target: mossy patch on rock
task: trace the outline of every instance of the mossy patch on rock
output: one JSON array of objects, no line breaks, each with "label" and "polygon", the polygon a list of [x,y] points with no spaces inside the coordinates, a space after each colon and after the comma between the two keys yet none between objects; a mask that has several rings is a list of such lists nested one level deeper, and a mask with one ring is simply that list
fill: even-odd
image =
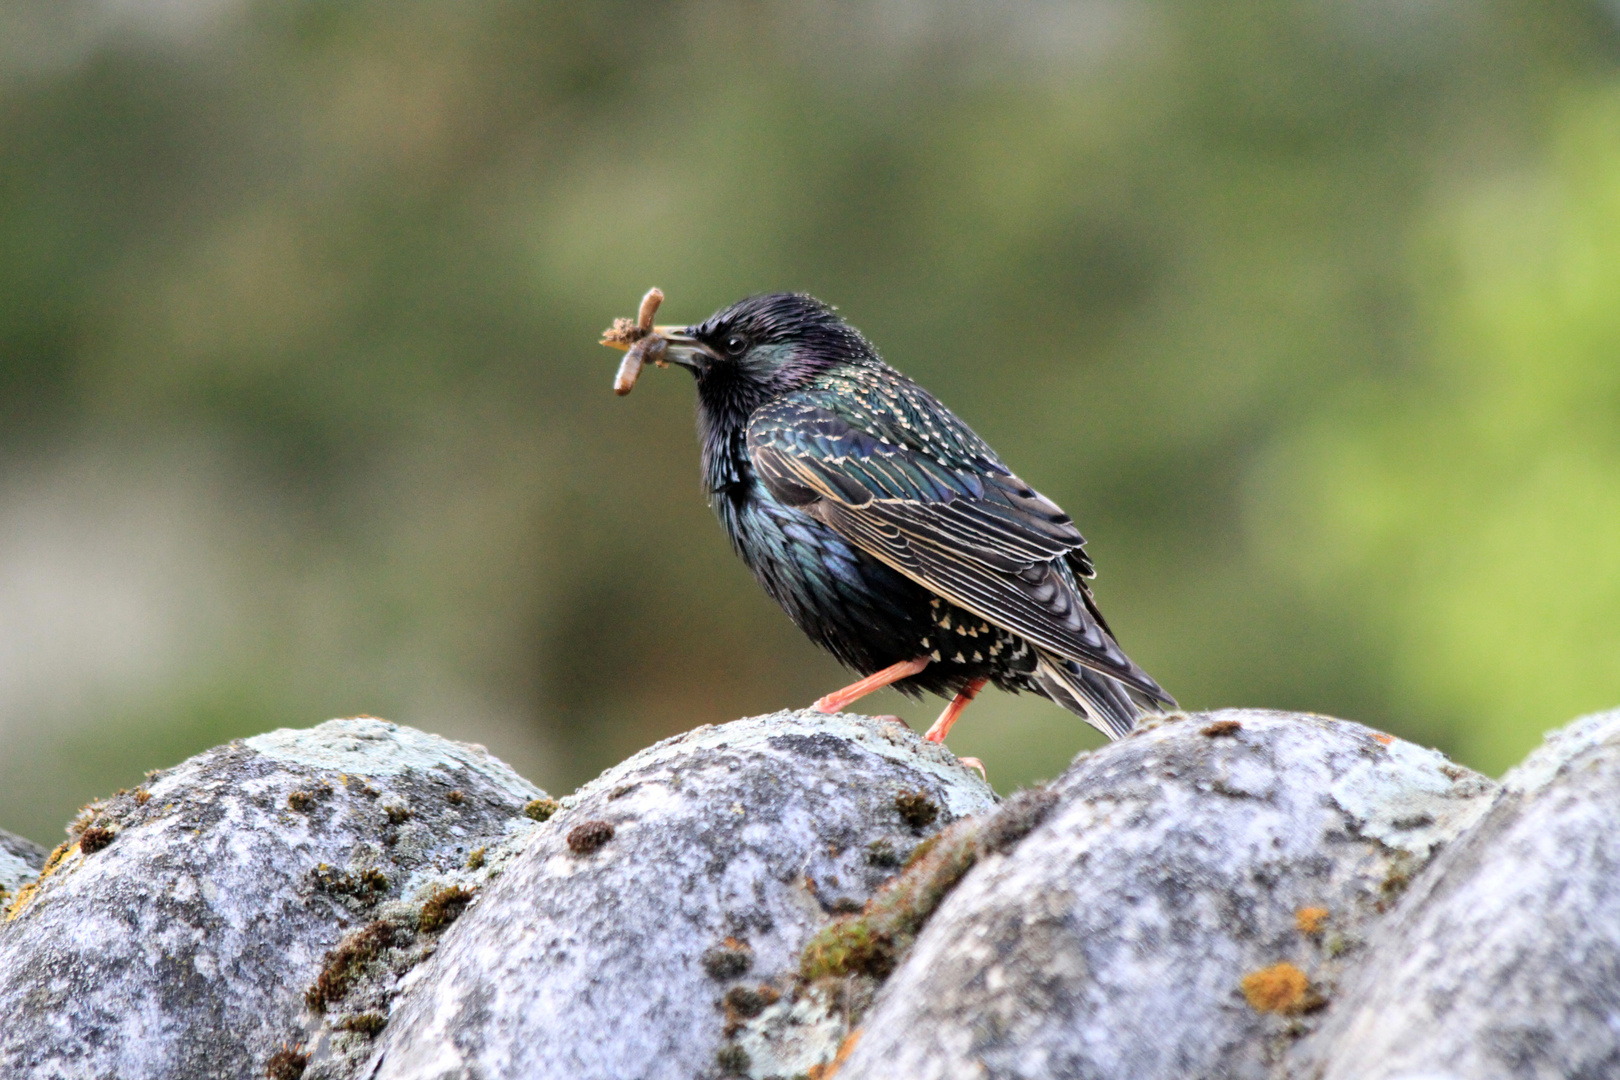
[{"label": "mossy patch on rock", "polygon": [[548,821],[560,808],[558,800],[548,797],[543,797],[532,800],[525,804],[523,811],[524,815],[538,822]]},{"label": "mossy patch on rock", "polygon": [[111,844],[116,835],[114,830],[100,826],[93,825],[88,827],[80,834],[78,843],[81,852],[87,855],[93,854],[102,850]]},{"label": "mossy patch on rock", "polygon": [[440,931],[458,918],[475,896],[475,892],[460,885],[450,885],[436,890],[424,904],[419,917],[418,928],[424,933],[434,933]]},{"label": "mossy patch on rock", "polygon": [[265,1074],[267,1080],[301,1080],[308,1065],[308,1056],[301,1047],[292,1047],[284,1046],[269,1058],[266,1065]]},{"label": "mossy patch on rock", "polygon": [[566,842],[569,849],[576,855],[588,855],[600,849],[612,839],[615,834],[615,827],[609,822],[602,820],[588,820],[574,827],[567,833]]},{"label": "mossy patch on rock", "polygon": [[366,1011],[346,1017],[336,1025],[338,1029],[373,1037],[387,1025],[387,1019],[382,1013],[374,1011]]},{"label": "mossy patch on rock", "polygon": [[394,943],[396,932],[392,925],[383,921],[375,921],[353,932],[340,941],[337,947],[327,953],[323,967],[315,983],[306,990],[305,1001],[311,1011],[319,1013],[344,996],[355,981],[363,972],[366,964],[376,959],[383,949]]},{"label": "mossy patch on rock", "polygon": [[985,854],[1007,850],[1029,833],[1051,810],[1055,798],[1041,788],[1017,792],[991,813],[961,820],[917,846],[900,874],[882,886],[858,915],[838,919],[814,936],[801,954],[799,973],[806,981],[859,974],[881,979],[889,973],[927,919],[964,874]]},{"label": "mossy patch on rock", "polygon": [[701,959],[702,965],[711,978],[723,981],[738,977],[747,972],[753,964],[753,951],[747,942],[733,937],[728,937],[721,943],[705,951]]},{"label": "mossy patch on rock", "polygon": [[900,792],[895,799],[896,809],[904,821],[914,829],[922,829],[933,823],[939,812],[939,807],[923,790]]}]

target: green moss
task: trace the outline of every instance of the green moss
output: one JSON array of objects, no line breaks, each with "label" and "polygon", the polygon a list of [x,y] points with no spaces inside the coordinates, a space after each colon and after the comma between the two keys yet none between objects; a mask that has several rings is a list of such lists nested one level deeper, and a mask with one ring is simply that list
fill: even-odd
[{"label": "green moss", "polygon": [[866,862],[871,865],[882,867],[896,867],[902,865],[903,859],[890,840],[881,838],[870,842],[866,846]]},{"label": "green moss", "polygon": [[267,1061],[265,1073],[267,1080],[299,1080],[304,1074],[309,1059],[302,1047],[289,1047],[284,1045]]},{"label": "green moss", "polygon": [[924,790],[902,792],[895,797],[894,803],[897,811],[906,823],[916,829],[922,829],[933,823],[938,817],[939,807]]},{"label": "green moss", "polygon": [[352,1015],[345,1018],[337,1025],[339,1029],[358,1033],[369,1037],[373,1037],[384,1029],[387,1023],[387,1018],[382,1014],[373,1010]]},{"label": "green moss", "polygon": [[751,1064],[751,1057],[742,1046],[734,1043],[728,1043],[721,1046],[717,1052],[716,1061],[722,1075],[733,1076],[741,1076],[746,1074]]},{"label": "green moss", "polygon": [[78,842],[81,852],[86,855],[94,854],[108,846],[117,835],[115,831],[104,827],[94,825],[87,828],[80,833]]},{"label": "green moss", "polygon": [[883,979],[893,968],[928,918],[966,873],[984,854],[1008,850],[1046,817],[1056,798],[1042,789],[1016,793],[994,812],[959,821],[917,845],[900,873],[883,885],[858,915],[837,919],[812,938],[800,956],[800,975],[807,980],[861,974]]},{"label": "green moss", "polygon": [[336,948],[327,953],[324,966],[315,983],[306,990],[305,997],[306,1004],[313,1012],[322,1013],[328,1005],[342,998],[364,971],[366,965],[395,941],[395,929],[390,923],[375,921],[343,938]]},{"label": "green moss", "polygon": [[544,822],[550,819],[560,808],[560,802],[547,796],[529,801],[523,808],[524,815],[538,822]]},{"label": "green moss", "polygon": [[425,933],[437,932],[456,920],[475,896],[473,891],[458,885],[452,885],[436,890],[424,905],[419,917],[419,929]]},{"label": "green moss", "polygon": [[902,866],[902,874],[908,872],[928,856],[938,844],[943,834],[937,834],[926,839],[915,847]]},{"label": "green moss", "polygon": [[325,892],[336,895],[351,896],[364,902],[372,900],[388,891],[389,881],[385,874],[375,867],[367,867],[357,873],[338,869],[322,862],[311,871],[311,877],[316,887]]},{"label": "green moss", "polygon": [[888,932],[875,925],[876,920],[862,916],[837,921],[816,935],[801,954],[800,975],[808,981],[854,974],[866,974],[878,978],[886,976],[893,968],[899,952],[895,938]]},{"label": "green moss", "polygon": [[753,961],[753,954],[750,944],[735,937],[728,937],[720,944],[705,951],[701,959],[702,965],[711,978],[722,981],[740,976],[748,971]]}]

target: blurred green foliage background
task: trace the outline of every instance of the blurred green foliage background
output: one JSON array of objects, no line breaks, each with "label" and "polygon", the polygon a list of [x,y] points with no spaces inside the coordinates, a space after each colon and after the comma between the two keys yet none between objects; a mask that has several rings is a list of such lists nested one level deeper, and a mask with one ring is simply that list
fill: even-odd
[{"label": "blurred green foliage background", "polygon": [[[1367,721],[1496,773],[1572,715],[1620,702],[1620,4],[1566,0],[1401,0],[760,3],[350,3],[331,0],[3,0],[0,4],[0,825],[50,842],[78,804],[225,739],[362,711],[485,743],[537,782],[563,792],[648,742],[698,724],[805,703],[846,680],[775,609],[731,553],[698,494],[690,380],[655,370],[623,401],[596,333],[655,283],[669,295],[661,319],[692,321],[747,293],[793,287],[827,298],[1078,519],[1100,568],[1099,599],[1129,651],[1187,705],[1310,709]],[[1098,737],[1047,702],[989,694],[952,736],[1004,788],[1055,772]],[[889,695],[869,704],[924,724],[939,707]]]}]

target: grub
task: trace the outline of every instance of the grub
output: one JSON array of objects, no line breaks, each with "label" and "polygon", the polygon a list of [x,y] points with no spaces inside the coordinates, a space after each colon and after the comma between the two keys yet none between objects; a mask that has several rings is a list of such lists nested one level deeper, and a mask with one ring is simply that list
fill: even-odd
[{"label": "grub", "polygon": [[604,332],[600,344],[626,350],[626,354],[616,374],[614,388],[616,394],[623,396],[632,390],[645,363],[649,361],[663,367],[667,340],[654,331],[653,319],[663,300],[663,293],[655,287],[643,296],[636,321],[618,317],[609,329]]}]

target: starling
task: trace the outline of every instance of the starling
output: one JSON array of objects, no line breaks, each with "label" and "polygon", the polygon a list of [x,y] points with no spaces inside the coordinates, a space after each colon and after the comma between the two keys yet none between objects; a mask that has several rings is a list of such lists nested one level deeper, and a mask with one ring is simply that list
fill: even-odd
[{"label": "starling", "polygon": [[1044,695],[1115,739],[1129,732],[1142,712],[1176,705],[1173,699],[1120,649],[1085,583],[1095,572],[1071,517],[1016,476],[984,441],[932,395],[881,359],[873,346],[829,306],[805,294],[779,293],[746,298],[687,328],[651,325],[662,294],[653,289],[644,299],[638,321],[618,320],[602,342],[629,351],[614,388],[627,394],[645,360],[684,367],[696,377],[704,490],[734,549],[803,633],[865,678],[816,702],[814,708],[831,713],[888,684],[913,697],[930,690],[951,700],[926,737],[941,743],[963,709],[986,684]]}]

